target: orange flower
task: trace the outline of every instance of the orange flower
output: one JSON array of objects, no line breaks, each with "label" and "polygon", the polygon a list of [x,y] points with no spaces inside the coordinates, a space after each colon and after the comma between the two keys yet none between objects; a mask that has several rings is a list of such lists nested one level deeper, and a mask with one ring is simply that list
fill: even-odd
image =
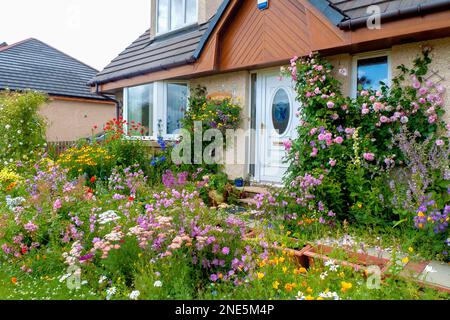
[{"label": "orange flower", "polygon": [[17,278],[16,277],[12,277],[14,278],[11,278],[11,282],[14,284],[18,283],[17,282]]}]

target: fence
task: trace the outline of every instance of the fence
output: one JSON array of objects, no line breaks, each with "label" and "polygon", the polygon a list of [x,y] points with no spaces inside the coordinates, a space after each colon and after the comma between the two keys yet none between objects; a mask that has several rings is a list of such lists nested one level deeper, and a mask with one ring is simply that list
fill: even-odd
[{"label": "fence", "polygon": [[53,156],[58,156],[62,153],[77,143],[74,141],[58,141],[56,142],[47,142],[47,152]]}]

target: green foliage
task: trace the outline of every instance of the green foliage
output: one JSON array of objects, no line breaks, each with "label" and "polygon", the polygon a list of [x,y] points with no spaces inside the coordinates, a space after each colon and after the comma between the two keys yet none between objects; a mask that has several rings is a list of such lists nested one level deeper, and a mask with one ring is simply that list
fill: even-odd
[{"label": "green foliage", "polygon": [[28,91],[22,93],[17,92],[4,91],[0,93],[0,137],[0,148],[2,152],[0,155],[0,165],[4,166],[15,163],[17,161],[27,162],[35,158],[37,154],[41,153],[45,145],[45,137],[46,127],[45,120],[39,112],[39,108],[47,101],[47,97],[38,92]]}]

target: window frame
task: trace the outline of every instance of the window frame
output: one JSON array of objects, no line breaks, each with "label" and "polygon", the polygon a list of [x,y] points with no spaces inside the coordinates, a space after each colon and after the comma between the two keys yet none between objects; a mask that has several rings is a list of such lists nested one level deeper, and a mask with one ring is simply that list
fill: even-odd
[{"label": "window frame", "polygon": [[[128,89],[132,87],[153,84],[153,111],[152,120],[153,118],[152,129],[153,135],[149,136],[142,136],[134,137],[126,135],[130,139],[149,141],[156,141],[159,135],[158,124],[160,120],[162,121],[161,134],[164,140],[178,140],[181,136],[178,134],[168,134],[167,131],[168,98],[168,83],[184,84],[187,88],[187,100],[190,96],[190,85],[189,81],[177,80],[168,80],[164,81],[156,81],[123,88],[123,119],[128,122]],[[128,132],[128,126],[125,124],[125,132]],[[189,106],[187,102],[186,110],[187,112]]]},{"label": "window frame", "polygon": [[[199,14],[199,2],[200,1],[196,0],[196,18],[194,22],[190,23],[185,23],[179,27],[173,29],[171,28],[172,16],[172,0],[168,0],[168,26],[167,31],[160,31],[159,28],[159,6],[160,0],[156,0],[155,21],[156,19],[156,36],[157,36],[173,32],[193,25],[198,24]],[[187,20],[186,4],[187,0],[183,0],[183,5],[184,19]]]},{"label": "window frame", "polygon": [[353,56],[352,63],[352,71],[351,88],[350,92],[352,98],[356,98],[358,91],[358,61],[363,60],[374,58],[383,57],[387,57],[388,79],[387,84],[390,88],[392,80],[392,60],[391,56],[392,54],[390,50],[384,50],[380,51],[376,51],[358,54]]}]

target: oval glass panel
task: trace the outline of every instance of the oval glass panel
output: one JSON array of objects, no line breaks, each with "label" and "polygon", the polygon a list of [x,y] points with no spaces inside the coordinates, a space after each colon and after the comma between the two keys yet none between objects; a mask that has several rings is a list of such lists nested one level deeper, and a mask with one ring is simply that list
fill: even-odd
[{"label": "oval glass panel", "polygon": [[281,135],[285,133],[288,127],[290,118],[290,111],[291,107],[289,97],[287,93],[284,89],[280,88],[276,93],[273,100],[272,107],[272,118],[274,129]]}]

